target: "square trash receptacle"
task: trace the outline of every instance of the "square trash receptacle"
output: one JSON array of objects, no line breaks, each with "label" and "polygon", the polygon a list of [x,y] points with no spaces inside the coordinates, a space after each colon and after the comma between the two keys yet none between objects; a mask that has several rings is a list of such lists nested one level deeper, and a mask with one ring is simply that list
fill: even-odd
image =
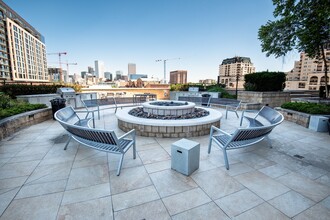
[{"label": "square trash receptacle", "polygon": [[200,144],[196,142],[185,139],[181,139],[181,140],[174,142],[171,147],[171,168],[183,174],[188,176],[189,175],[199,168],[200,148]]}]

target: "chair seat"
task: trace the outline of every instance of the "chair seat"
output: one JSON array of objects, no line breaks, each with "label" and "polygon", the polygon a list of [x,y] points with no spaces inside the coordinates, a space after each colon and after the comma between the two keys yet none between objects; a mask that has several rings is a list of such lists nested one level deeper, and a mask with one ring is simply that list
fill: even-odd
[{"label": "chair seat", "polygon": [[264,126],[261,122],[254,118],[249,117],[245,116],[244,117],[245,119],[249,121],[249,127],[257,127]]},{"label": "chair seat", "polygon": [[[79,142],[92,148],[106,152],[116,153],[121,154],[120,150],[119,149],[116,145],[101,143],[89,140],[80,137],[74,136],[72,137]],[[123,139],[120,143],[124,152],[126,152],[133,143],[134,143],[133,140]]]}]

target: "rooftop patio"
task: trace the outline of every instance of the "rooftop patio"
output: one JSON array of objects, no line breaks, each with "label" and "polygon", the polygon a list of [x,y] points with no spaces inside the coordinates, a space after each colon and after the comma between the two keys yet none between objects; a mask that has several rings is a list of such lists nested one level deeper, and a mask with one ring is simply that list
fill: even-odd
[{"label": "rooftop patio", "polygon": [[[213,146],[211,154],[207,155],[208,135],[189,139],[200,143],[200,168],[188,177],[171,169],[171,144],[181,138],[163,138],[137,137],[137,158],[133,160],[131,151],[126,154],[120,176],[116,176],[116,169],[119,157],[81,146],[75,141],[70,142],[68,149],[63,150],[67,138],[65,130],[55,120],[49,120],[20,131],[0,142],[0,219],[132,219],[136,220],[147,219],[295,219],[330,219],[330,137],[328,133],[320,133],[309,130],[301,126],[285,121],[274,129],[270,135],[273,148],[268,148],[265,140],[249,148],[229,151],[230,171],[225,170],[222,152]],[[123,133],[117,126],[117,120],[113,110],[103,110],[100,120],[96,120],[96,128],[114,129],[118,135]],[[234,113],[229,115],[228,119],[221,119],[221,128],[229,132],[234,131],[240,124]],[[223,115],[225,110],[218,109]]]}]

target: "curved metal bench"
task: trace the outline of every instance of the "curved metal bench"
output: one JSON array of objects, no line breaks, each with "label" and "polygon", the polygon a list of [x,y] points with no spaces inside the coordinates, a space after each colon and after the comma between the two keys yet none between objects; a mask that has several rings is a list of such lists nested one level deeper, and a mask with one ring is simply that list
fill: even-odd
[{"label": "curved metal bench", "polygon": [[[243,118],[247,120],[249,123],[248,127],[257,127],[262,126],[266,124],[272,124],[281,123],[284,119],[283,115],[277,111],[267,106],[263,106],[259,111],[251,110],[247,110],[243,111],[241,117],[240,122],[240,126],[242,125],[243,119]],[[256,112],[256,113],[253,117],[245,116],[245,112]]]},{"label": "curved metal bench", "polygon": [[250,146],[259,142],[266,138],[270,147],[271,147],[270,138],[269,140],[268,136],[275,127],[281,123],[284,119],[283,115],[272,109],[268,107],[267,111],[275,111],[273,112],[268,112],[267,116],[269,116],[268,120],[273,119],[270,121],[270,125],[263,125],[258,121],[261,124],[258,126],[251,126],[251,122],[249,127],[245,128],[239,128],[232,134],[227,133],[221,129],[214,126],[211,127],[208,150],[209,155],[211,151],[212,142],[214,142],[219,148],[223,150],[223,153],[226,166],[226,169],[229,170],[229,164],[228,160],[227,151],[228,150],[236,149]]},{"label": "curved metal bench", "polygon": [[133,158],[136,159],[136,150],[135,131],[134,129],[119,137],[118,138],[114,131],[90,128],[88,121],[92,119],[92,118],[85,120],[80,120],[74,123],[70,123],[77,115],[72,107],[67,107],[57,111],[55,114],[55,118],[69,134],[69,139],[65,145],[64,150],[66,150],[68,145],[72,138],[78,142],[86,146],[91,148],[109,153],[112,153],[121,155],[117,170],[117,177],[120,173],[125,153],[133,146]]}]

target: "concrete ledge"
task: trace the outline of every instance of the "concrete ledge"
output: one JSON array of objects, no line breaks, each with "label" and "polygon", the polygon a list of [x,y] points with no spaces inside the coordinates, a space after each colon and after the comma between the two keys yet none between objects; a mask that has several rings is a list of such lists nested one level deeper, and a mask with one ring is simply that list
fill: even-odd
[{"label": "concrete ledge", "polygon": [[52,119],[52,109],[50,108],[46,108],[44,109],[40,109],[23,113],[16,115],[0,120],[0,140],[1,140],[20,130],[24,128],[47,120]]},{"label": "concrete ledge", "polygon": [[281,107],[276,107],[275,109],[283,114],[285,120],[293,122],[306,128],[310,127],[309,126],[310,119],[311,115],[309,114],[296,111],[287,109],[279,108]]}]

